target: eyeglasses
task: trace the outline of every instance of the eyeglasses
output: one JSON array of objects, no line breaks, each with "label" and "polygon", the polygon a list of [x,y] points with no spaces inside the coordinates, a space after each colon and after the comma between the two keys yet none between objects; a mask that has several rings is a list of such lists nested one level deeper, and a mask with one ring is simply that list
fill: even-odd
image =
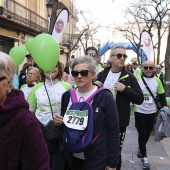
[{"label": "eyeglasses", "polygon": [[123,55],[124,61],[128,56],[125,54],[118,53],[117,55],[112,54],[112,56],[117,56],[118,59],[121,59]]},{"label": "eyeglasses", "polygon": [[151,66],[147,67],[149,66],[145,66],[144,69],[145,70],[149,70],[147,69],[152,70],[153,70],[153,67]]},{"label": "eyeglasses", "polygon": [[29,60],[33,60],[33,58],[31,57],[26,58]]},{"label": "eyeglasses", "polygon": [[83,77],[89,76],[88,75],[89,70],[81,70],[80,72],[76,71],[71,71],[71,73],[74,78],[78,77],[79,74]]},{"label": "eyeglasses", "polygon": [[4,76],[2,77],[0,77],[0,82],[4,80],[5,79],[7,78]]},{"label": "eyeglasses", "polygon": [[36,73],[27,73],[27,76],[30,76],[28,75],[32,76],[36,75]]},{"label": "eyeglasses", "polygon": [[95,53],[88,53],[90,54],[86,54],[91,57],[96,57],[98,55]]}]

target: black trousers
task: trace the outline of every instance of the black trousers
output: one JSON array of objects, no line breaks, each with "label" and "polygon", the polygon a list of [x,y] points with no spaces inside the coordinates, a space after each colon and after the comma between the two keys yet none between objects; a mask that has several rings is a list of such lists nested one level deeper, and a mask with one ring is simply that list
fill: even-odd
[{"label": "black trousers", "polygon": [[85,160],[84,159],[80,159],[75,157],[73,157],[74,164],[71,168],[71,170],[87,170],[86,163],[85,165]]},{"label": "black trousers", "polygon": [[85,160],[74,157],[73,158],[74,163],[71,167],[71,170],[105,170],[106,164],[107,164],[105,161],[105,163],[101,165],[102,164],[98,165],[94,165],[96,166],[92,165],[94,166],[90,165],[86,165],[86,164]]},{"label": "black trousers", "polygon": [[142,157],[143,159],[143,157],[147,157],[146,152],[146,147],[147,141],[148,141],[150,137],[150,133],[152,132],[155,120],[156,114],[157,113],[145,114],[137,112],[133,113],[135,114],[135,125],[137,129],[138,133],[138,141],[139,147]]},{"label": "black trousers", "polygon": [[65,170],[65,157],[64,150],[60,151],[56,151],[58,150],[50,152],[50,170]]},{"label": "black trousers", "polygon": [[126,128],[121,128],[120,131],[120,149],[119,162],[117,165],[117,166],[116,170],[120,170],[121,168],[122,160],[121,156],[121,152],[122,150],[125,137],[126,132]]}]

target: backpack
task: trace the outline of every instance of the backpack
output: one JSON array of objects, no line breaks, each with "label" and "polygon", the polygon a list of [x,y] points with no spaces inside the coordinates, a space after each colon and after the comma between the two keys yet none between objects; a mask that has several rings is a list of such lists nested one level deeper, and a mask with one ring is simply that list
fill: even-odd
[{"label": "backpack", "polygon": [[88,99],[82,102],[78,102],[76,94],[75,89],[70,89],[70,94],[72,102],[72,104],[68,110],[66,112],[64,116],[63,121],[65,125],[63,133],[63,142],[67,150],[74,153],[78,153],[86,151],[90,144],[94,143],[94,142],[97,138],[100,135],[101,131],[93,138],[93,109],[90,103],[90,102],[94,97],[94,96],[100,92],[101,91],[106,89],[102,87],[101,87],[93,93]]}]

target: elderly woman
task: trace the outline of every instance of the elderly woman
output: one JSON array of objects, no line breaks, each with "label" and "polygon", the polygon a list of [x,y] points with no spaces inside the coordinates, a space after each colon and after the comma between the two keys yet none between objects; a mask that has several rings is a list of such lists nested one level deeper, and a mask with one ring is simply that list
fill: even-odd
[{"label": "elderly woman", "polygon": [[[53,122],[53,118],[56,114],[61,112],[61,98],[62,94],[71,88],[73,87],[68,83],[61,80],[63,75],[63,71],[62,66],[60,62],[58,62],[55,69],[50,73],[46,73],[44,72],[42,76],[42,82],[34,86],[32,90],[28,99],[28,102],[30,106],[30,109],[35,115],[39,121],[43,131],[43,125],[46,129],[51,126]],[[48,133],[44,133],[44,137],[45,137],[48,148],[49,149],[50,157],[51,170],[64,170],[65,166],[65,160],[64,151],[62,147],[62,137],[60,140],[60,135],[58,134],[55,139],[55,137],[51,139],[47,138]]]},{"label": "elderly woman", "polygon": [[38,68],[34,67],[29,67],[28,70],[27,75],[26,73],[27,84],[22,85],[20,89],[23,91],[26,101],[27,100],[32,89],[34,85],[38,84],[40,82],[41,78],[41,76]]},{"label": "elderly woman", "polygon": [[47,148],[41,130],[37,121],[35,117],[29,110],[28,103],[24,99],[23,91],[12,89],[12,82],[15,70],[15,66],[14,62],[11,57],[4,53],[0,51],[0,139],[1,137],[0,144],[0,170],[16,170],[20,169],[45,170],[49,170],[49,156]]},{"label": "elderly woman", "polygon": [[[91,104],[93,109],[93,122],[94,134],[94,139],[98,133],[99,135],[95,141],[85,152],[81,153],[72,153],[68,160],[74,160],[69,162],[72,170],[115,170],[118,162],[119,154],[119,124],[118,115],[114,99],[112,93],[108,90],[102,90],[95,96]],[[82,56],[84,57],[79,57],[73,60],[72,69],[72,75],[78,88],[75,90],[78,101],[84,101],[96,91],[99,87],[92,83],[96,75],[95,71],[96,69],[96,62],[92,58],[87,56]],[[61,124],[63,124],[63,118],[66,112],[72,104],[72,100],[71,100],[69,91],[63,94],[62,99],[61,111],[61,115],[56,115],[54,120],[56,125],[61,125],[65,127],[66,126]]]}]

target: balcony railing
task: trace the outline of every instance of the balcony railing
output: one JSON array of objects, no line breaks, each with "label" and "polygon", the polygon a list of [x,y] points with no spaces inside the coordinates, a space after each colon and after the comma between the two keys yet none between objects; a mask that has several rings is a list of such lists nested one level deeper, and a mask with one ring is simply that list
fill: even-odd
[{"label": "balcony railing", "polygon": [[38,31],[44,32],[48,32],[48,28],[47,30],[48,25],[48,21],[44,18],[40,16],[34,12],[22,5],[15,1],[9,0],[8,2],[8,6],[7,8],[0,6],[0,15],[1,15],[18,23],[22,25],[24,25],[32,28]]}]

